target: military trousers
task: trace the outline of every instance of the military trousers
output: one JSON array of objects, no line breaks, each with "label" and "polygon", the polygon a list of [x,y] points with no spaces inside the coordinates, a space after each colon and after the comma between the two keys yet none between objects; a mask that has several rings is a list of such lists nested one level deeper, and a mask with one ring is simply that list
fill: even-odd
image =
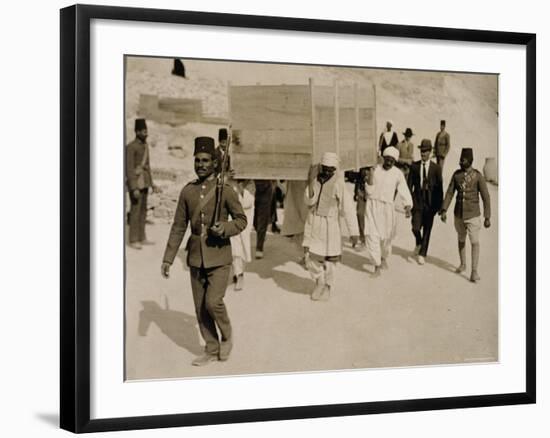
[{"label": "military trousers", "polygon": [[205,352],[209,354],[215,354],[219,353],[220,337],[218,334],[218,328],[220,333],[222,342],[230,339],[232,335],[232,328],[226,307],[224,302],[224,298],[230,272],[231,265],[224,265],[222,266],[209,268],[199,267],[190,267],[190,272],[191,284],[196,315],[198,322],[200,332],[206,343]]},{"label": "military trousers", "polygon": [[129,242],[131,243],[140,242],[146,240],[145,229],[147,210],[147,203],[148,189],[146,188],[139,191],[139,195],[136,197],[130,192],[130,202],[131,200],[129,216]]}]

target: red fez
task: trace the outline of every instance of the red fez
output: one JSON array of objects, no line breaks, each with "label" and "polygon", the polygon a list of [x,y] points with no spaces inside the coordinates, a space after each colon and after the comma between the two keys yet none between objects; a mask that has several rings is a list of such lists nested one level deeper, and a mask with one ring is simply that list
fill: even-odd
[{"label": "red fez", "polygon": [[473,162],[473,152],[472,148],[462,148],[460,159],[465,158],[472,162]]},{"label": "red fez", "polygon": [[220,141],[227,140],[228,138],[228,132],[226,128],[221,128],[220,130],[219,128],[218,139]]}]

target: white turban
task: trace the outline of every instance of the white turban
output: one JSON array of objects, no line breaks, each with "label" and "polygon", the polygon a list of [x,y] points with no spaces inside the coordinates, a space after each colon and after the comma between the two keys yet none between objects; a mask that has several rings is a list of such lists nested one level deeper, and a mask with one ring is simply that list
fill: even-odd
[{"label": "white turban", "polygon": [[392,157],[397,161],[399,158],[400,154],[398,149],[392,146],[391,146],[384,148],[383,156],[385,157],[387,156]]},{"label": "white turban", "polygon": [[339,161],[338,155],[336,153],[330,152],[325,152],[322,157],[321,164],[325,166],[334,167],[338,167]]},{"label": "white turban", "polygon": [[389,118],[386,122],[387,125],[388,123],[393,126],[393,121],[390,119]]}]

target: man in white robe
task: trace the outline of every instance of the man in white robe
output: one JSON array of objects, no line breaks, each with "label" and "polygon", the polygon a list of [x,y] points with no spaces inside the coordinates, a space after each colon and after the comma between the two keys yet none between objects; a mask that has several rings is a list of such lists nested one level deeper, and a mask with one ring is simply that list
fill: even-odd
[{"label": "man in white robe", "polygon": [[344,217],[352,242],[356,245],[359,234],[352,195],[346,189],[343,175],[337,172],[338,164],[338,156],[334,153],[325,153],[320,165],[312,166],[308,179],[308,183],[304,195],[305,202],[308,207],[308,212],[304,228],[303,246],[306,251],[306,266],[311,276],[315,282],[315,286],[311,294],[311,299],[325,301],[329,299],[331,290],[334,286],[334,279],[336,264],[341,259],[342,249],[342,230],[340,226],[340,218]]},{"label": "man in white robe", "polygon": [[391,254],[392,241],[395,236],[396,221],[395,202],[396,195],[400,197],[404,206],[406,218],[411,217],[412,198],[406,181],[402,172],[394,165],[400,156],[397,148],[390,146],[385,149],[383,155],[384,163],[368,170],[365,188],[367,195],[365,230],[368,255],[375,266],[374,276],[379,276],[381,268],[387,268],[387,260]]},{"label": "man in white robe", "polygon": [[233,188],[238,195],[240,203],[247,218],[247,226],[240,234],[230,237],[231,247],[233,260],[232,264],[233,270],[233,281],[235,285],[234,290],[239,291],[243,289],[244,283],[244,275],[245,265],[251,261],[251,235],[254,212],[254,184],[249,180],[242,180],[238,181],[231,178],[228,182]]}]

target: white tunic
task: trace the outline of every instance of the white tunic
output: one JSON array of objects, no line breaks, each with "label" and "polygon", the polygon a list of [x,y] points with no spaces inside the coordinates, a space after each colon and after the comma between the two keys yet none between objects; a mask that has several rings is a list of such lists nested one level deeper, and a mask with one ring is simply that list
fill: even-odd
[{"label": "white tunic", "polygon": [[374,171],[372,185],[366,184],[365,187],[367,195],[366,210],[365,233],[370,236],[376,237],[383,240],[389,239],[393,239],[395,232],[396,217],[394,205],[396,194],[400,197],[405,207],[412,207],[412,198],[404,176],[401,170],[395,167],[385,170],[382,165],[378,165]]},{"label": "white tunic", "polygon": [[337,178],[336,184],[331,185],[324,184],[323,191],[331,187],[333,192],[330,195],[328,212],[326,216],[321,216],[317,214],[317,206],[321,190],[321,185],[318,180],[315,180],[313,189],[314,195],[310,199],[307,186],[304,195],[304,199],[308,209],[304,230],[303,246],[308,248],[311,253],[321,256],[339,256],[342,252],[342,231],[340,225],[340,218],[343,217],[351,235],[356,236],[359,234],[354,202],[352,196],[348,191],[345,186],[344,178],[342,174],[338,173],[331,178]]},{"label": "white tunic", "polygon": [[249,189],[245,186],[242,196],[239,192],[236,187],[233,187],[237,193],[247,219],[247,226],[242,232],[237,235],[230,237],[231,247],[233,257],[241,257],[244,261],[249,262],[251,261],[251,232],[253,223],[254,209],[254,196]]}]

